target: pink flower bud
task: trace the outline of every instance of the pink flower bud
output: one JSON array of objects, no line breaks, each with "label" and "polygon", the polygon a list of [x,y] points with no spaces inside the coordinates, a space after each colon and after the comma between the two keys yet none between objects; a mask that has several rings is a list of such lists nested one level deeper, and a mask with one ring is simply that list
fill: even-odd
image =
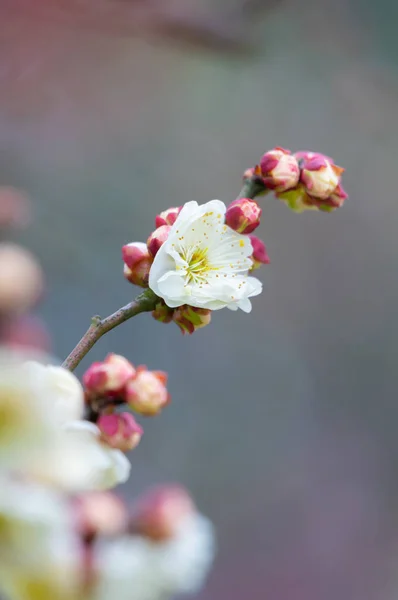
[{"label": "pink flower bud", "polygon": [[194,333],[198,329],[204,327],[210,323],[211,319],[211,311],[207,309],[198,308],[187,305],[183,305],[174,310],[173,320],[178,326],[183,334],[187,333],[190,334]]},{"label": "pink flower bud", "polygon": [[312,197],[322,200],[327,200],[335,191],[340,182],[341,175],[344,171],[344,169],[335,165],[332,160],[321,154],[306,153],[307,157],[301,159],[301,174],[300,179],[303,184],[306,191]]},{"label": "pink flower bud", "polygon": [[149,272],[153,261],[153,259],[149,252],[146,244],[139,242],[133,242],[122,247],[122,255],[124,263],[124,277],[133,284],[143,287],[148,287]]},{"label": "pink flower bud", "polygon": [[297,159],[287,150],[277,147],[263,155],[260,164],[261,171],[264,183],[269,189],[281,192],[294,188],[298,183],[300,175],[300,171]]},{"label": "pink flower bud", "polygon": [[176,220],[182,208],[183,207],[172,207],[162,212],[156,216],[155,223],[156,227],[158,228],[164,225],[172,226]]},{"label": "pink flower bud", "polygon": [[131,513],[129,529],[131,533],[142,535],[154,541],[159,542],[167,540],[174,537],[180,528],[180,525],[184,520],[195,512],[195,506],[190,496],[182,487],[175,485],[168,485],[155,488],[142,497],[133,508]]},{"label": "pink flower bud", "polygon": [[169,307],[162,301],[155,305],[155,310],[151,313],[154,319],[160,322],[166,323],[170,323],[173,319],[174,309]]},{"label": "pink flower bud", "polygon": [[143,434],[143,428],[138,424],[130,413],[124,412],[122,413],[104,414],[99,417],[97,421],[97,425],[101,433],[101,440],[111,447],[127,452],[135,448],[139,443]]},{"label": "pink flower bud", "polygon": [[123,502],[115,495],[109,492],[89,492],[74,499],[74,506],[76,513],[78,528],[79,533],[86,539],[98,535],[115,535],[122,532],[127,528],[128,522],[128,512]]},{"label": "pink flower bud", "polygon": [[160,371],[150,371],[143,367],[137,367],[137,373],[135,378],[127,383],[124,392],[124,398],[131,408],[138,413],[145,416],[153,416],[158,414],[170,401],[170,397],[166,387],[167,379],[167,374]]},{"label": "pink flower bud", "polygon": [[113,394],[120,392],[127,382],[136,375],[136,371],[133,365],[126,359],[122,356],[114,354],[109,354],[103,362],[94,362],[83,375],[83,383],[88,393],[92,395]]},{"label": "pink flower bud", "polygon": [[253,235],[249,235],[252,245],[253,249],[253,253],[251,257],[253,264],[251,271],[252,271],[258,268],[262,265],[269,264],[270,260],[267,253],[266,247],[262,240],[257,237]]},{"label": "pink flower bud", "polygon": [[147,245],[150,255],[154,257],[160,248],[167,239],[172,226],[166,225],[162,225],[155,230],[149,237],[147,241]]},{"label": "pink flower bud", "polygon": [[225,216],[225,223],[231,228],[239,233],[247,234],[252,232],[257,228],[260,223],[260,219],[262,211],[256,201],[246,198],[242,198],[234,201],[228,206]]}]

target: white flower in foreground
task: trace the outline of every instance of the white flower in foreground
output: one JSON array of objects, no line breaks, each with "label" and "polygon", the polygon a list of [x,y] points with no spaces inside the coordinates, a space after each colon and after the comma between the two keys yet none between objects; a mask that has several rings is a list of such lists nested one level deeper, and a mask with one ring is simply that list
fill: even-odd
[{"label": "white flower in foreground", "polygon": [[81,579],[81,547],[73,528],[74,522],[71,508],[61,496],[36,485],[3,477],[0,481],[0,588],[10,599],[23,600],[52,600],[76,598]]},{"label": "white flower in foreground", "polygon": [[48,409],[48,405],[52,399],[48,397],[48,391],[38,386],[35,377],[25,371],[21,357],[4,353],[0,357],[0,467],[9,467],[22,465],[33,457],[39,457],[43,451],[49,450],[55,434],[54,421]]},{"label": "white flower in foreground", "polygon": [[49,485],[71,492],[98,491],[109,489],[127,481],[131,467],[129,460],[121,451],[111,448],[100,441],[100,432],[97,426],[92,423],[83,420],[69,422],[59,429],[58,443],[53,447],[53,452],[30,466],[29,473],[38,480]]},{"label": "white flower in foreground", "polygon": [[203,584],[214,558],[214,534],[212,525],[207,519],[198,513],[194,513],[183,520],[180,524],[178,531],[174,537],[162,542],[156,542],[140,536],[126,536],[107,543],[99,547],[98,566],[99,580],[95,591],[91,600],[108,600],[113,597],[122,600],[161,600],[170,598],[177,594],[185,594],[196,593]]},{"label": "white flower in foreground", "polygon": [[82,385],[73,373],[62,367],[42,364],[37,362],[30,361],[25,363],[23,369],[31,384],[37,393],[41,394],[47,405],[47,409],[51,416],[57,424],[61,424],[82,418],[84,409],[84,393]]},{"label": "white flower in foreground", "polygon": [[195,307],[216,310],[227,307],[233,310],[240,308],[247,313],[251,311],[250,297],[260,294],[262,290],[261,282],[248,274],[252,264],[250,257],[253,251],[249,237],[236,232],[224,224],[226,206],[218,199],[199,206],[194,200],[185,204],[171,229],[167,239],[157,252],[149,274],[149,287],[172,308],[187,304]]}]

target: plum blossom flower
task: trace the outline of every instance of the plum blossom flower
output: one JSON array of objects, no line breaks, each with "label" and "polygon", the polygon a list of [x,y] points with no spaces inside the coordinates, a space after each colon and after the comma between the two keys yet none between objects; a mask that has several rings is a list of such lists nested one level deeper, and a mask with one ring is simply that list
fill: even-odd
[{"label": "plum blossom flower", "polygon": [[40,460],[29,466],[29,474],[42,483],[49,485],[68,492],[78,493],[86,491],[100,491],[110,489],[128,480],[130,473],[131,465],[124,453],[117,449],[112,448],[101,441],[101,432],[95,424],[82,420],[67,422],[59,431],[59,444],[55,445],[52,453],[47,455]]},{"label": "plum blossom flower", "polygon": [[5,356],[0,362],[0,466],[4,469],[13,469],[24,476],[31,477],[51,487],[70,492],[90,491],[108,489],[127,480],[130,472],[130,463],[122,452],[102,443],[99,428],[83,419],[84,399],[83,388],[75,376],[65,369],[32,361],[26,362]]},{"label": "plum blossom flower", "polygon": [[213,200],[203,205],[199,205],[194,200],[185,204],[170,231],[167,238],[156,254],[149,276],[149,287],[172,308],[187,304],[195,307],[216,310],[227,307],[233,310],[240,308],[245,312],[251,312],[250,297],[260,294],[262,290],[261,282],[248,274],[252,264],[250,257],[253,251],[249,237],[236,232],[224,224],[226,207],[220,200]]},{"label": "plum blossom flower", "polygon": [[[36,377],[33,373],[26,369],[21,355],[2,351],[0,355],[0,467],[3,469],[20,467],[33,458],[40,459],[42,453],[50,449],[55,437],[55,422],[53,416],[48,408],[52,400],[49,396],[49,390],[39,385]],[[73,405],[73,398],[70,403]]]}]

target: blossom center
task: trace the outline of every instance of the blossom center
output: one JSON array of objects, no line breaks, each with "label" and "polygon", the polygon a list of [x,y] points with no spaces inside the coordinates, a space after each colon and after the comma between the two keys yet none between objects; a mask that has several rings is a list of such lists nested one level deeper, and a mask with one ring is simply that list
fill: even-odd
[{"label": "blossom center", "polygon": [[182,249],[180,255],[186,264],[185,269],[186,273],[185,275],[187,284],[194,283],[201,283],[206,281],[206,274],[215,268],[208,262],[208,247],[200,247],[196,246]]}]

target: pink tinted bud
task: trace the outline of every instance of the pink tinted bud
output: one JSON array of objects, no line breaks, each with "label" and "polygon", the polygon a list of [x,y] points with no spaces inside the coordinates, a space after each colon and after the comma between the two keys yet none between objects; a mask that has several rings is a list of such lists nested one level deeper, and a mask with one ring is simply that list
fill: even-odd
[{"label": "pink tinted bud", "polygon": [[156,257],[155,256],[160,248],[167,239],[172,226],[166,225],[162,225],[155,230],[149,237],[147,241],[147,245],[149,252],[152,257]]},{"label": "pink tinted bud", "polygon": [[187,305],[183,305],[174,310],[173,320],[178,326],[183,334],[192,334],[198,329],[205,327],[211,322],[211,310],[199,308]]},{"label": "pink tinted bud", "polygon": [[128,512],[123,502],[116,496],[109,492],[90,492],[76,498],[75,497],[74,504],[77,518],[78,530],[86,539],[97,535],[115,535],[125,530],[128,524]]},{"label": "pink tinted bud", "polygon": [[270,264],[270,260],[264,242],[254,235],[250,235],[250,240],[252,244],[253,249],[253,253],[251,257],[252,261],[253,261],[253,265],[250,270],[252,271],[258,268],[262,265]]},{"label": "pink tinted bud", "polygon": [[142,497],[133,508],[131,513],[129,529],[132,533],[138,534],[149,538],[158,542],[164,541],[175,536],[180,528],[180,524],[191,515],[195,513],[195,506],[190,496],[182,487],[175,485],[168,485],[155,488]]},{"label": "pink tinted bud", "polygon": [[150,371],[143,367],[138,367],[136,377],[127,383],[124,392],[124,398],[131,408],[138,413],[145,416],[153,416],[158,414],[170,401],[170,397],[166,387],[167,379],[167,374],[160,371]]},{"label": "pink tinted bud", "polygon": [[97,421],[97,425],[101,433],[101,440],[111,447],[127,452],[135,448],[139,443],[143,434],[143,428],[138,424],[130,413],[124,412],[122,413],[104,414],[99,417]]},{"label": "pink tinted bud", "polygon": [[344,171],[344,169],[335,165],[332,160],[320,154],[307,153],[307,157],[302,159],[301,164],[301,174],[300,179],[307,193],[313,197],[322,200],[327,200],[335,191],[340,182],[341,175]]},{"label": "pink tinted bud", "polygon": [[260,164],[261,172],[264,183],[268,188],[277,191],[285,191],[294,188],[297,184],[299,180],[300,172],[299,166],[296,158],[291,155],[290,151],[277,147],[263,155]]},{"label": "pink tinted bud", "polygon": [[19,314],[24,312],[36,303],[42,295],[44,287],[44,281],[43,274],[39,265],[35,258],[30,252],[15,244],[11,243],[0,243],[0,313],[4,313]]},{"label": "pink tinted bud", "polygon": [[260,223],[260,219],[262,210],[254,200],[246,198],[241,198],[232,202],[228,207],[225,216],[225,223],[231,228],[239,233],[247,234],[252,232],[257,228]]},{"label": "pink tinted bud", "polygon": [[83,375],[83,383],[88,393],[92,395],[113,394],[120,392],[127,382],[136,375],[136,371],[133,365],[126,359],[122,356],[114,354],[109,354],[103,362],[94,362]]},{"label": "pink tinted bud", "polygon": [[148,287],[149,272],[153,261],[153,259],[149,252],[146,244],[139,242],[133,242],[122,247],[122,255],[124,263],[124,277],[133,284],[143,287]]},{"label": "pink tinted bud", "polygon": [[155,223],[156,227],[158,228],[164,225],[172,226],[176,220],[182,208],[183,207],[172,207],[162,212],[156,216]]},{"label": "pink tinted bud", "polygon": [[160,322],[166,323],[170,323],[173,319],[174,309],[169,307],[162,301],[155,305],[155,310],[151,313],[154,319]]}]

